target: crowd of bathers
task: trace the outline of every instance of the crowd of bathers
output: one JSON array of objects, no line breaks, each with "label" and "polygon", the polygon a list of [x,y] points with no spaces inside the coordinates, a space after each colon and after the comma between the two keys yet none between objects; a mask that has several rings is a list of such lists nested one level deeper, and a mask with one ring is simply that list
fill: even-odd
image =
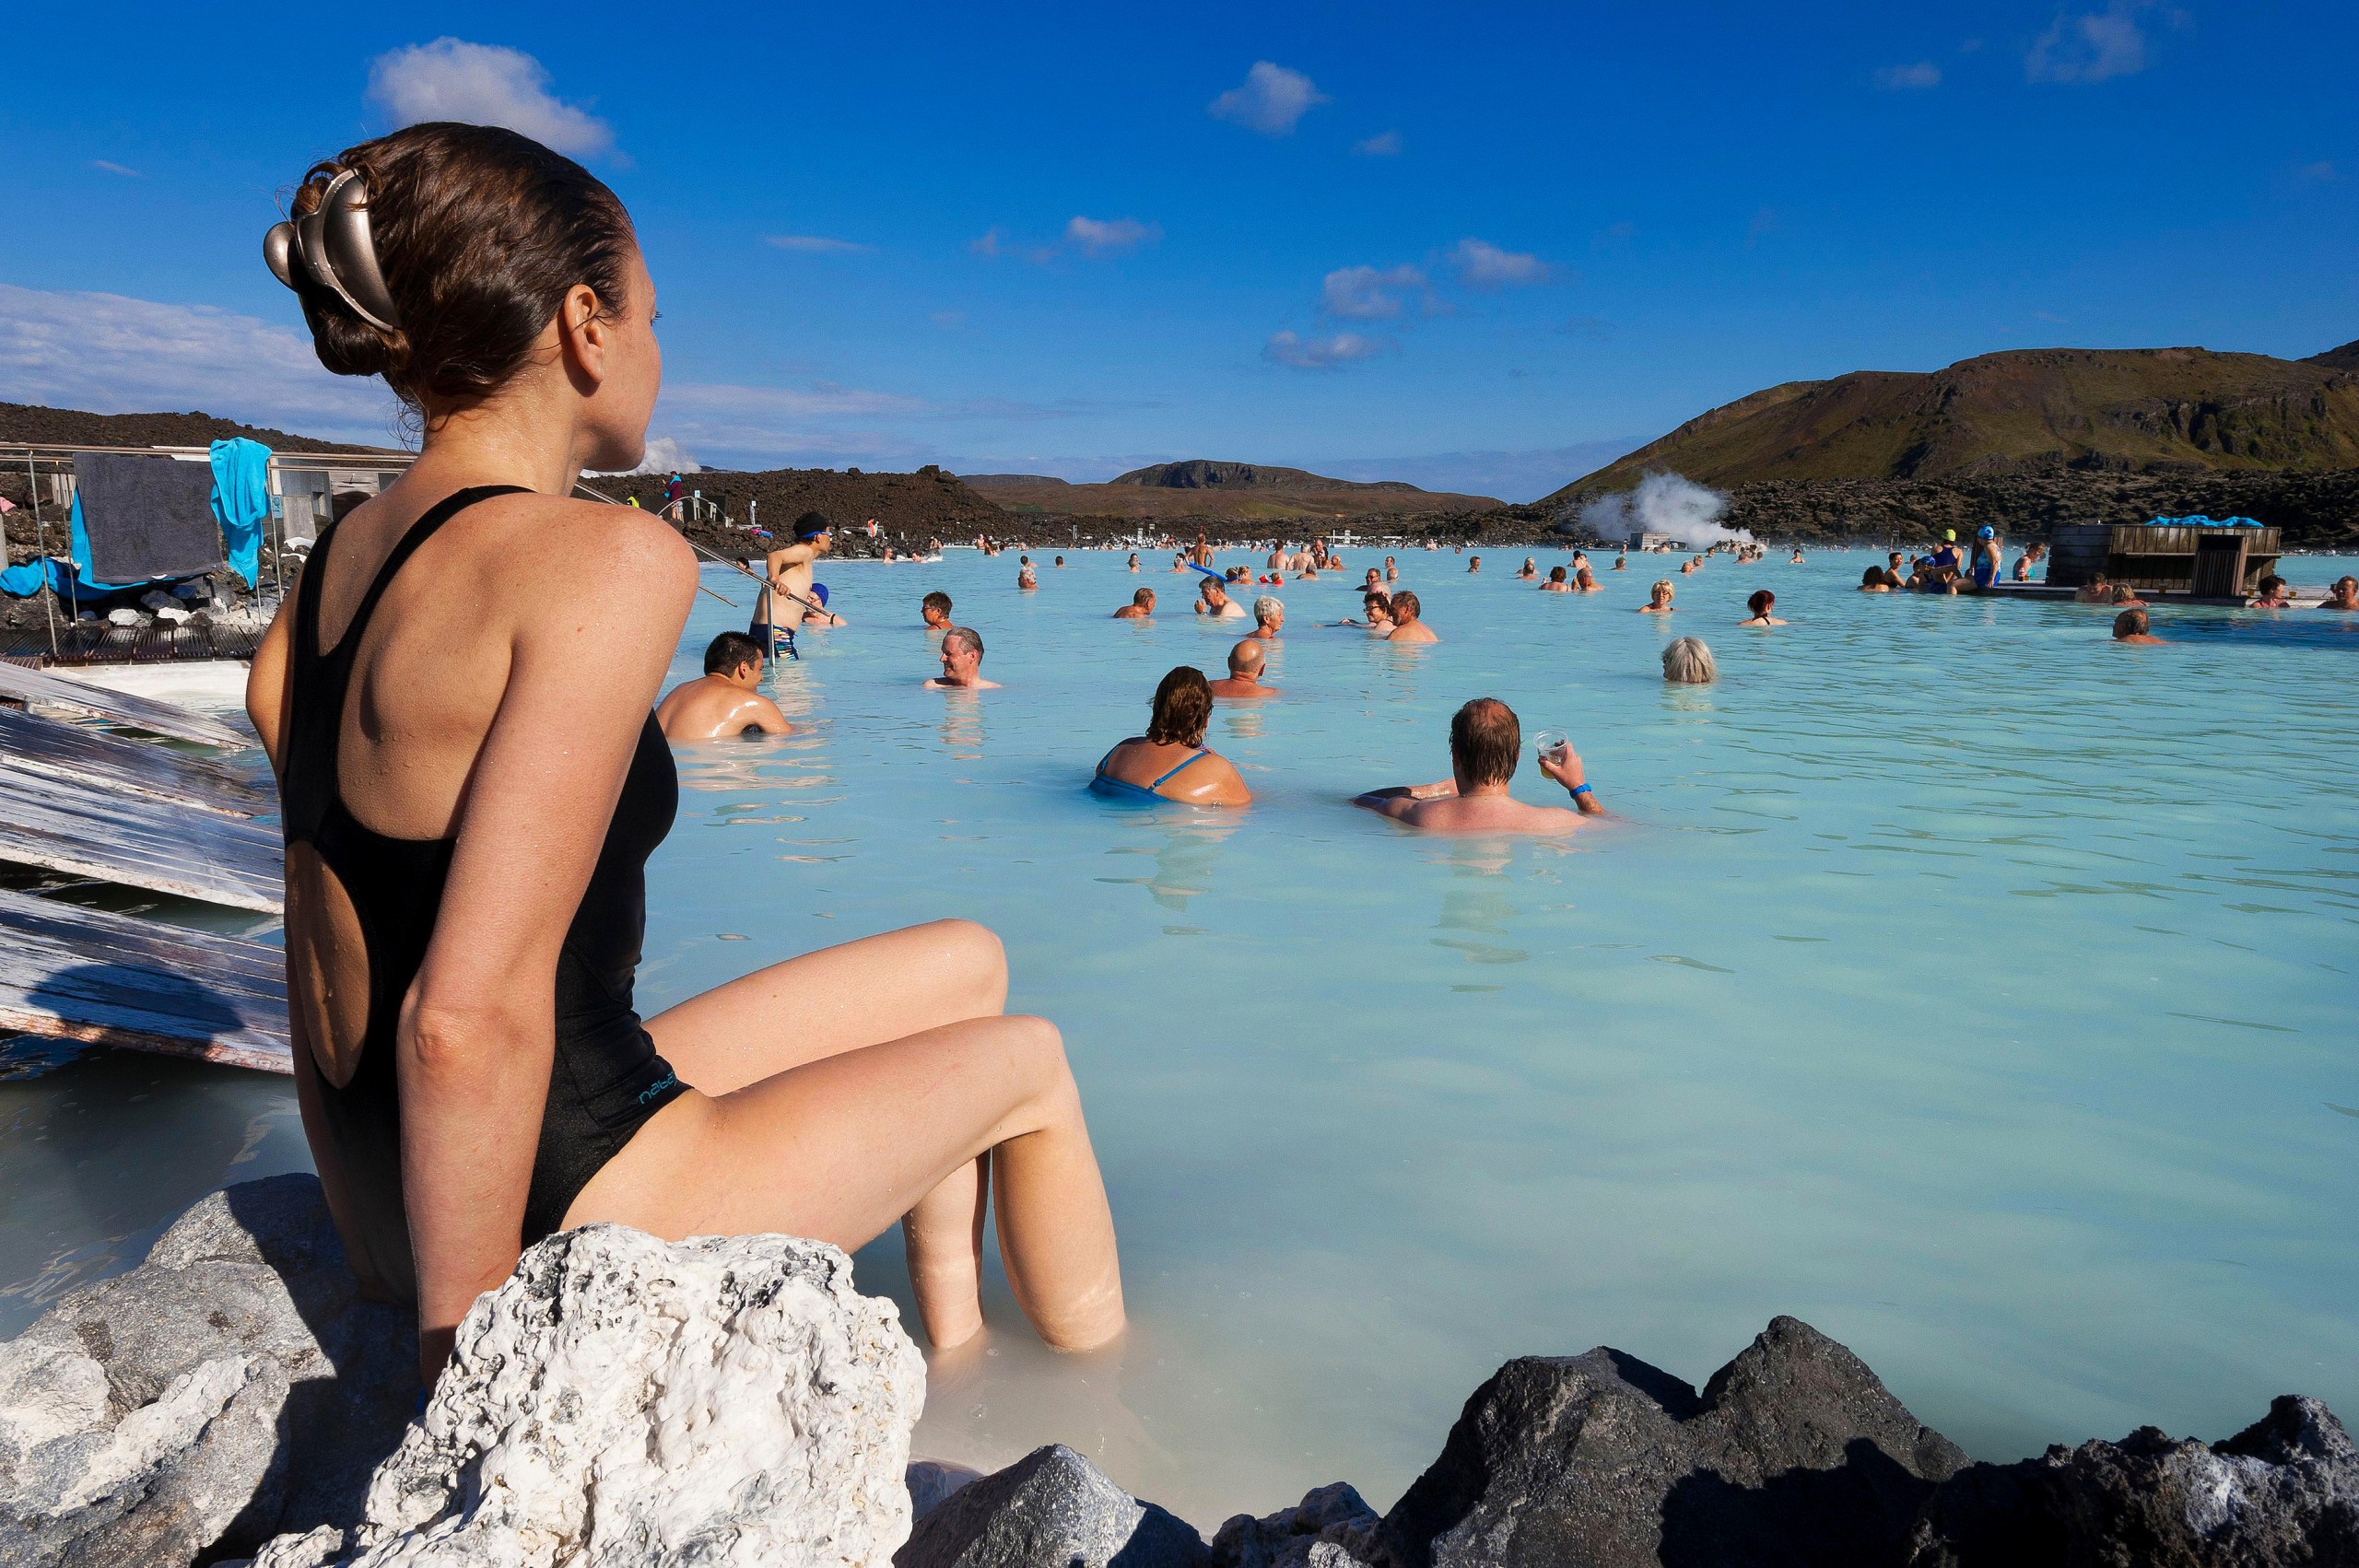
[{"label": "crowd of bathers", "polygon": [[[1173,668],[1156,686],[1145,731],[1117,743],[1097,765],[1090,788],[1110,798],[1223,807],[1249,804],[1252,792],[1234,766],[1203,744],[1215,702],[1257,702],[1282,695],[1265,677],[1268,646],[1283,637],[1287,608],[1274,592],[1232,593],[1345,572],[1344,560],[1321,538],[1302,548],[1272,544],[1263,568],[1212,566],[1213,548],[1201,535],[1193,547],[1174,552],[1170,572],[1195,575],[1194,617],[1252,624],[1226,653],[1226,673],[1215,678],[1188,664]],[[791,646],[794,629],[843,623],[827,609],[826,588],[810,580],[808,565],[829,547],[826,521],[814,512],[798,521],[793,539],[769,552],[753,626],[714,637],[704,654],[704,673],[666,696],[657,714],[666,736],[684,741],[792,732],[792,723],[759,688],[767,660]],[[1451,831],[1564,833],[1600,811],[1578,754],[1561,738],[1540,747],[1539,771],[1569,790],[1570,807],[1528,807],[1508,795],[1520,749],[1518,717],[1496,698],[1476,698],[1452,720],[1449,779],[1368,792],[1355,802],[1414,827]],[[1962,551],[1953,530],[1919,556],[1895,551],[1863,572],[1859,591],[1953,594],[1986,591],[2001,578],[2002,546],[1987,526]],[[1315,626],[1358,630],[1375,639],[1413,644],[1439,642],[1415,591],[1402,587],[1397,556],[1364,570],[1358,615]],[[996,689],[980,673],[986,647],[980,632],[956,622],[951,596],[937,589],[922,596],[920,624],[936,636],[940,670],[923,685],[945,691]],[[2155,644],[2144,599],[2099,572],[2073,598],[2117,610],[2112,637],[2117,643]],[[1510,579],[1555,594],[1603,592],[1587,552],[1579,549],[1543,577],[1535,557],[1527,556]],[[1663,649],[1662,678],[1675,685],[1705,685],[1719,678],[1713,652],[1699,638],[1680,636]],[[1767,558],[1762,546],[1739,538],[1691,555],[1677,574],[1691,577],[1719,553],[1749,565]],[[1748,596],[1741,628],[1783,627],[1774,591],[1760,588]],[[1134,623],[1155,618],[1161,595],[1143,585],[1110,617]],[[1665,616],[1677,613],[1675,579],[1655,579],[1638,614]],[[2346,575],[2331,586],[2320,608],[2359,611],[2359,580]],[[2261,577],[2253,605],[2279,609],[2293,603],[2283,578]],[[2048,552],[2035,543],[2016,556],[2011,578],[2026,583]],[[1020,556],[1017,591],[1038,591],[1039,572],[1028,555]],[[1482,573],[1480,553],[1467,556],[1467,574]],[[1621,551],[1609,570],[1628,570],[1628,551]],[[977,544],[989,556],[1002,547],[985,538]],[[1125,569],[1144,569],[1134,551]]]}]

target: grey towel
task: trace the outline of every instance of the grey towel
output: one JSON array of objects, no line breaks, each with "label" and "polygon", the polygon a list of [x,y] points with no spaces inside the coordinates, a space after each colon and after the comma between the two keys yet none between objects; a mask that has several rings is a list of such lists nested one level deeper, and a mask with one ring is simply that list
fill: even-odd
[{"label": "grey towel", "polygon": [[210,463],[135,455],[83,453],[75,456],[76,481],[91,554],[90,576],[100,582],[129,583],[158,578],[186,577],[220,569],[225,566],[223,538],[211,507],[213,474]]}]

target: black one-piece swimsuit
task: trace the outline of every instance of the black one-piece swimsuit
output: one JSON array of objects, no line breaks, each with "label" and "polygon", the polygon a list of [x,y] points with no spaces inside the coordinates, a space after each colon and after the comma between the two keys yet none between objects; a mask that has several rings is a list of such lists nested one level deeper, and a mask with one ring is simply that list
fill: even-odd
[{"label": "black one-piece swimsuit", "polygon": [[[366,1027],[357,1065],[346,1085],[318,1081],[325,1128],[342,1166],[361,1242],[379,1280],[414,1298],[417,1281],[401,1179],[401,1113],[393,1047],[398,1014],[433,935],[454,841],[392,838],[361,825],[344,804],[338,782],[338,744],[356,653],[386,588],[417,548],[464,507],[520,486],[462,489],[423,514],[388,556],[335,648],[319,648],[320,591],[336,529],[325,529],[311,553],[299,597],[292,650],[292,689],[280,775],[285,842],[310,848],[344,888],[358,919],[369,970]],[[526,1246],[555,1231],[576,1195],[651,1116],[686,1090],[646,1033],[633,1006],[633,984],[645,928],[645,861],[668,833],[677,808],[677,781],[670,750],[651,713],[641,731],[596,863],[561,948],[556,976],[556,1049],[522,1221]]]}]

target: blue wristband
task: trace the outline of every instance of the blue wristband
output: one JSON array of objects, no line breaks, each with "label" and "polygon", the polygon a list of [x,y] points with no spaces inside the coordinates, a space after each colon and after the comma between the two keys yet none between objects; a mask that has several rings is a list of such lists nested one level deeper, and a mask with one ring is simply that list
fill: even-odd
[{"label": "blue wristband", "polygon": [[1591,786],[1585,782],[1578,786],[1573,787],[1570,790],[1570,794],[1576,797],[1593,792]]}]

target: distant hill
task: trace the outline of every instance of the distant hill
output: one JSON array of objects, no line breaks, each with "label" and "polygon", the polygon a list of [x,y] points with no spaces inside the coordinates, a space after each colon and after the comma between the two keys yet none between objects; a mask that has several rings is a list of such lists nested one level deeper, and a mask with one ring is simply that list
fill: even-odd
[{"label": "distant hill", "polygon": [[[858,531],[867,520],[875,519],[898,547],[908,549],[931,538],[955,543],[970,541],[977,533],[995,533],[1010,520],[999,507],[955,476],[931,464],[913,473],[784,469],[751,472],[704,470],[683,475],[686,486],[721,507],[728,518],[742,525],[750,517],[775,534],[785,532],[804,510],[818,510],[837,527],[839,552],[863,555],[872,547]],[[642,506],[659,506],[668,475],[601,475],[586,482],[597,491],[618,500],[635,496]],[[724,543],[699,531],[698,539],[731,554],[760,549],[759,541],[738,531]]]},{"label": "distant hill", "polygon": [[2137,350],[2024,349],[1980,356],[1931,373],[1858,371],[1826,380],[1785,382],[1712,410],[1536,503],[1543,509],[1631,486],[1647,472],[1670,471],[1719,489],[1765,481],[1886,480],[1955,481],[2073,474],[2201,474],[2253,472],[2319,473],[2359,467],[2359,341],[2301,361],[2185,347]]},{"label": "distant hill", "polygon": [[277,451],[358,454],[388,450],[332,442],[266,427],[249,426],[200,412],[107,415],[22,404],[0,403],[0,444],[52,444],[138,447],[154,446],[200,447],[218,439],[251,439]]},{"label": "distant hill", "polygon": [[1402,481],[1356,482],[1320,475],[1295,468],[1193,459],[1133,470],[1105,483],[1077,485],[1048,476],[1018,474],[964,475],[965,483],[1016,514],[1165,519],[1192,518],[1276,521],[1365,516],[1474,512],[1496,509],[1502,504],[1490,497],[1424,490]]}]

